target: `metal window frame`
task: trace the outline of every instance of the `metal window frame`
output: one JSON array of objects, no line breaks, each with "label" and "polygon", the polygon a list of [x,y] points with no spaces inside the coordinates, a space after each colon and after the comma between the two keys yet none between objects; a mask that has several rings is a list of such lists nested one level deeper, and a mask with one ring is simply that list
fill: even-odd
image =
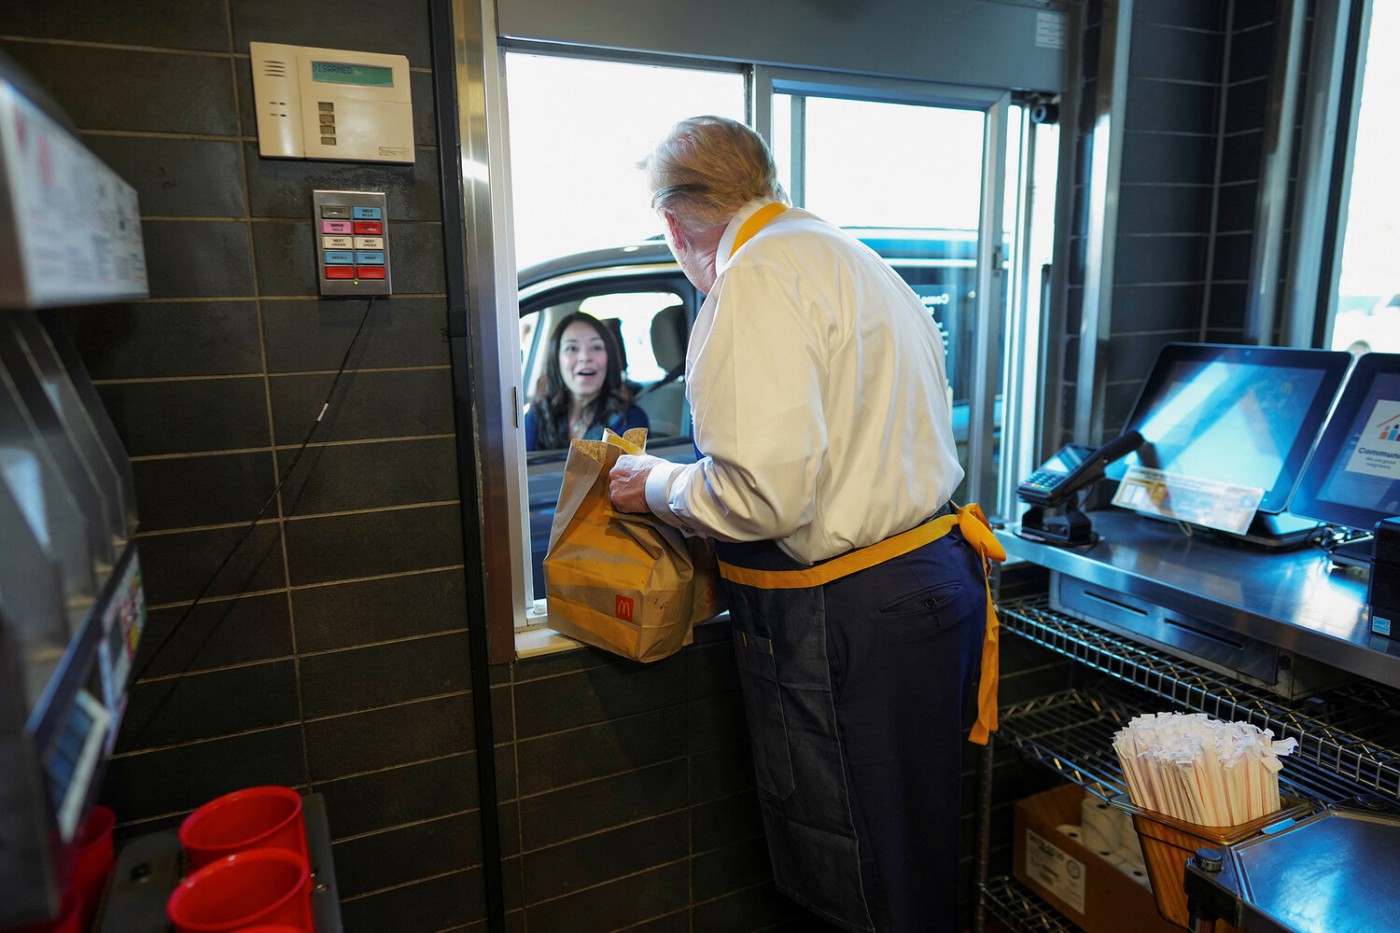
[{"label": "metal window frame", "polygon": [[[974,346],[967,460],[967,500],[988,502],[991,511],[1003,512],[1015,501],[1002,499],[994,452],[995,434],[994,410],[996,394],[1002,389],[1006,367],[1002,347],[1007,311],[992,313],[992,309],[1007,309],[1009,287],[1000,248],[1002,236],[987,236],[988,231],[1003,232],[1006,192],[1005,164],[1011,94],[1009,90],[762,66],[757,66],[754,79],[755,129],[772,140],[772,99],[775,94],[791,94],[795,100],[818,97],[972,110],[984,113],[983,158],[973,339]],[[805,175],[800,157],[805,122],[794,115],[792,185],[795,192],[805,192]]]},{"label": "metal window frame", "polygon": [[1289,346],[1328,346],[1336,309],[1350,193],[1352,166],[1373,0],[1355,0],[1349,3],[1316,4],[1312,12],[1307,84],[1300,91],[1302,100],[1296,185],[1291,217],[1292,236],[1284,280],[1279,333]]},{"label": "metal window frame", "polygon": [[[470,437],[475,453],[472,482],[463,484],[464,503],[470,495],[483,530],[476,547],[468,549],[468,560],[479,559],[482,565],[483,614],[491,636],[487,647],[492,664],[515,659],[512,633],[542,620],[539,600],[530,599],[527,564],[529,521],[526,506],[526,461],[519,424],[522,412],[520,362],[505,340],[518,324],[518,298],[509,225],[510,193],[504,63],[506,51],[680,66],[702,70],[734,70],[735,63],[685,59],[673,56],[609,52],[498,38],[493,7],[474,0],[441,0],[453,4],[457,86],[456,105],[463,138],[452,173],[460,176],[463,216],[463,252],[471,275],[463,282],[464,305],[448,332],[464,358],[459,398],[470,397],[470,423],[462,426],[461,437]],[[958,86],[923,81],[740,65],[747,80],[747,108],[754,128],[771,138],[772,93],[812,94],[979,110],[985,113],[983,187],[980,227],[1000,231],[1005,214],[1005,153],[1012,94],[1006,89]],[[1006,306],[1009,283],[998,254],[998,237],[979,236],[979,278],[974,339],[977,349],[967,468],[970,500],[1004,500],[993,455],[995,397],[1008,374],[1000,352],[1006,315],[987,311]]]}]

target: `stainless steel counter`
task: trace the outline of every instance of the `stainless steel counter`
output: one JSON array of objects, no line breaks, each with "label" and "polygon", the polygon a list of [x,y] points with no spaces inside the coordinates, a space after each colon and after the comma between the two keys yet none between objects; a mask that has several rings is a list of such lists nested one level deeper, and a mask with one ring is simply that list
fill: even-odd
[{"label": "stainless steel counter", "polygon": [[1101,540],[1093,546],[1078,548],[1057,547],[1022,539],[1012,529],[998,534],[1009,554],[1102,589],[1203,620],[1238,635],[1350,674],[1400,688],[1400,642],[1371,634],[1365,612],[1366,574],[1333,567],[1319,548],[1274,552],[1236,545],[1205,533],[1185,534],[1179,526],[1114,509],[1089,514]]}]

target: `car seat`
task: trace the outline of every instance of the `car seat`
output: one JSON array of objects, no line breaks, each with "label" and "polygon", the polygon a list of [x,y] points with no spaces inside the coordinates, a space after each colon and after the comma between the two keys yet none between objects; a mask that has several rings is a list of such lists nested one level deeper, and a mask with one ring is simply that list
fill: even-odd
[{"label": "car seat", "polygon": [[618,355],[619,368],[621,372],[623,386],[633,393],[634,398],[641,388],[641,384],[629,378],[628,373],[628,361],[622,326],[621,318],[600,318],[601,323],[609,330],[613,338],[613,348]]},{"label": "car seat", "polygon": [[658,311],[651,321],[650,329],[651,345],[657,364],[666,370],[666,375],[641,391],[635,402],[648,414],[649,436],[689,436],[689,407],[685,394],[684,369],[689,327],[688,315],[685,305],[673,305]]},{"label": "car seat", "polygon": [[625,375],[628,365],[625,344],[623,336],[622,323],[618,317],[600,319],[600,323],[606,327],[612,336],[613,344],[612,348],[618,355],[619,368]]}]

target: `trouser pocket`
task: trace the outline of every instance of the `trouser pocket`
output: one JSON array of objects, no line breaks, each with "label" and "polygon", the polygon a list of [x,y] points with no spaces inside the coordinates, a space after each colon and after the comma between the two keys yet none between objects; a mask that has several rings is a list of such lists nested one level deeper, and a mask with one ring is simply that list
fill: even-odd
[{"label": "trouser pocket", "polygon": [[761,791],[779,799],[786,799],[795,788],[787,727],[778,680],[777,666],[771,640],[759,637],[735,627],[733,631],[736,660],[739,672],[744,706],[751,738],[757,785]]}]

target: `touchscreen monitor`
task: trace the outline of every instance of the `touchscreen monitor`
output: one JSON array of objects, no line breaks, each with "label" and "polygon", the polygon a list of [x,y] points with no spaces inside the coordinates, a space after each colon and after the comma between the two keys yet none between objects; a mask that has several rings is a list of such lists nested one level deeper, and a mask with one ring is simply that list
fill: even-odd
[{"label": "touchscreen monitor", "polygon": [[1104,475],[1119,480],[1133,464],[1196,478],[1255,487],[1264,490],[1258,512],[1274,514],[1284,511],[1352,358],[1344,351],[1175,342],[1163,347],[1122,430],[1137,430],[1146,441],[1140,449],[1109,466]]},{"label": "touchscreen monitor", "polygon": [[1377,522],[1400,513],[1400,354],[1368,353],[1359,357],[1301,480],[1289,511],[1317,521],[1372,532]]}]

